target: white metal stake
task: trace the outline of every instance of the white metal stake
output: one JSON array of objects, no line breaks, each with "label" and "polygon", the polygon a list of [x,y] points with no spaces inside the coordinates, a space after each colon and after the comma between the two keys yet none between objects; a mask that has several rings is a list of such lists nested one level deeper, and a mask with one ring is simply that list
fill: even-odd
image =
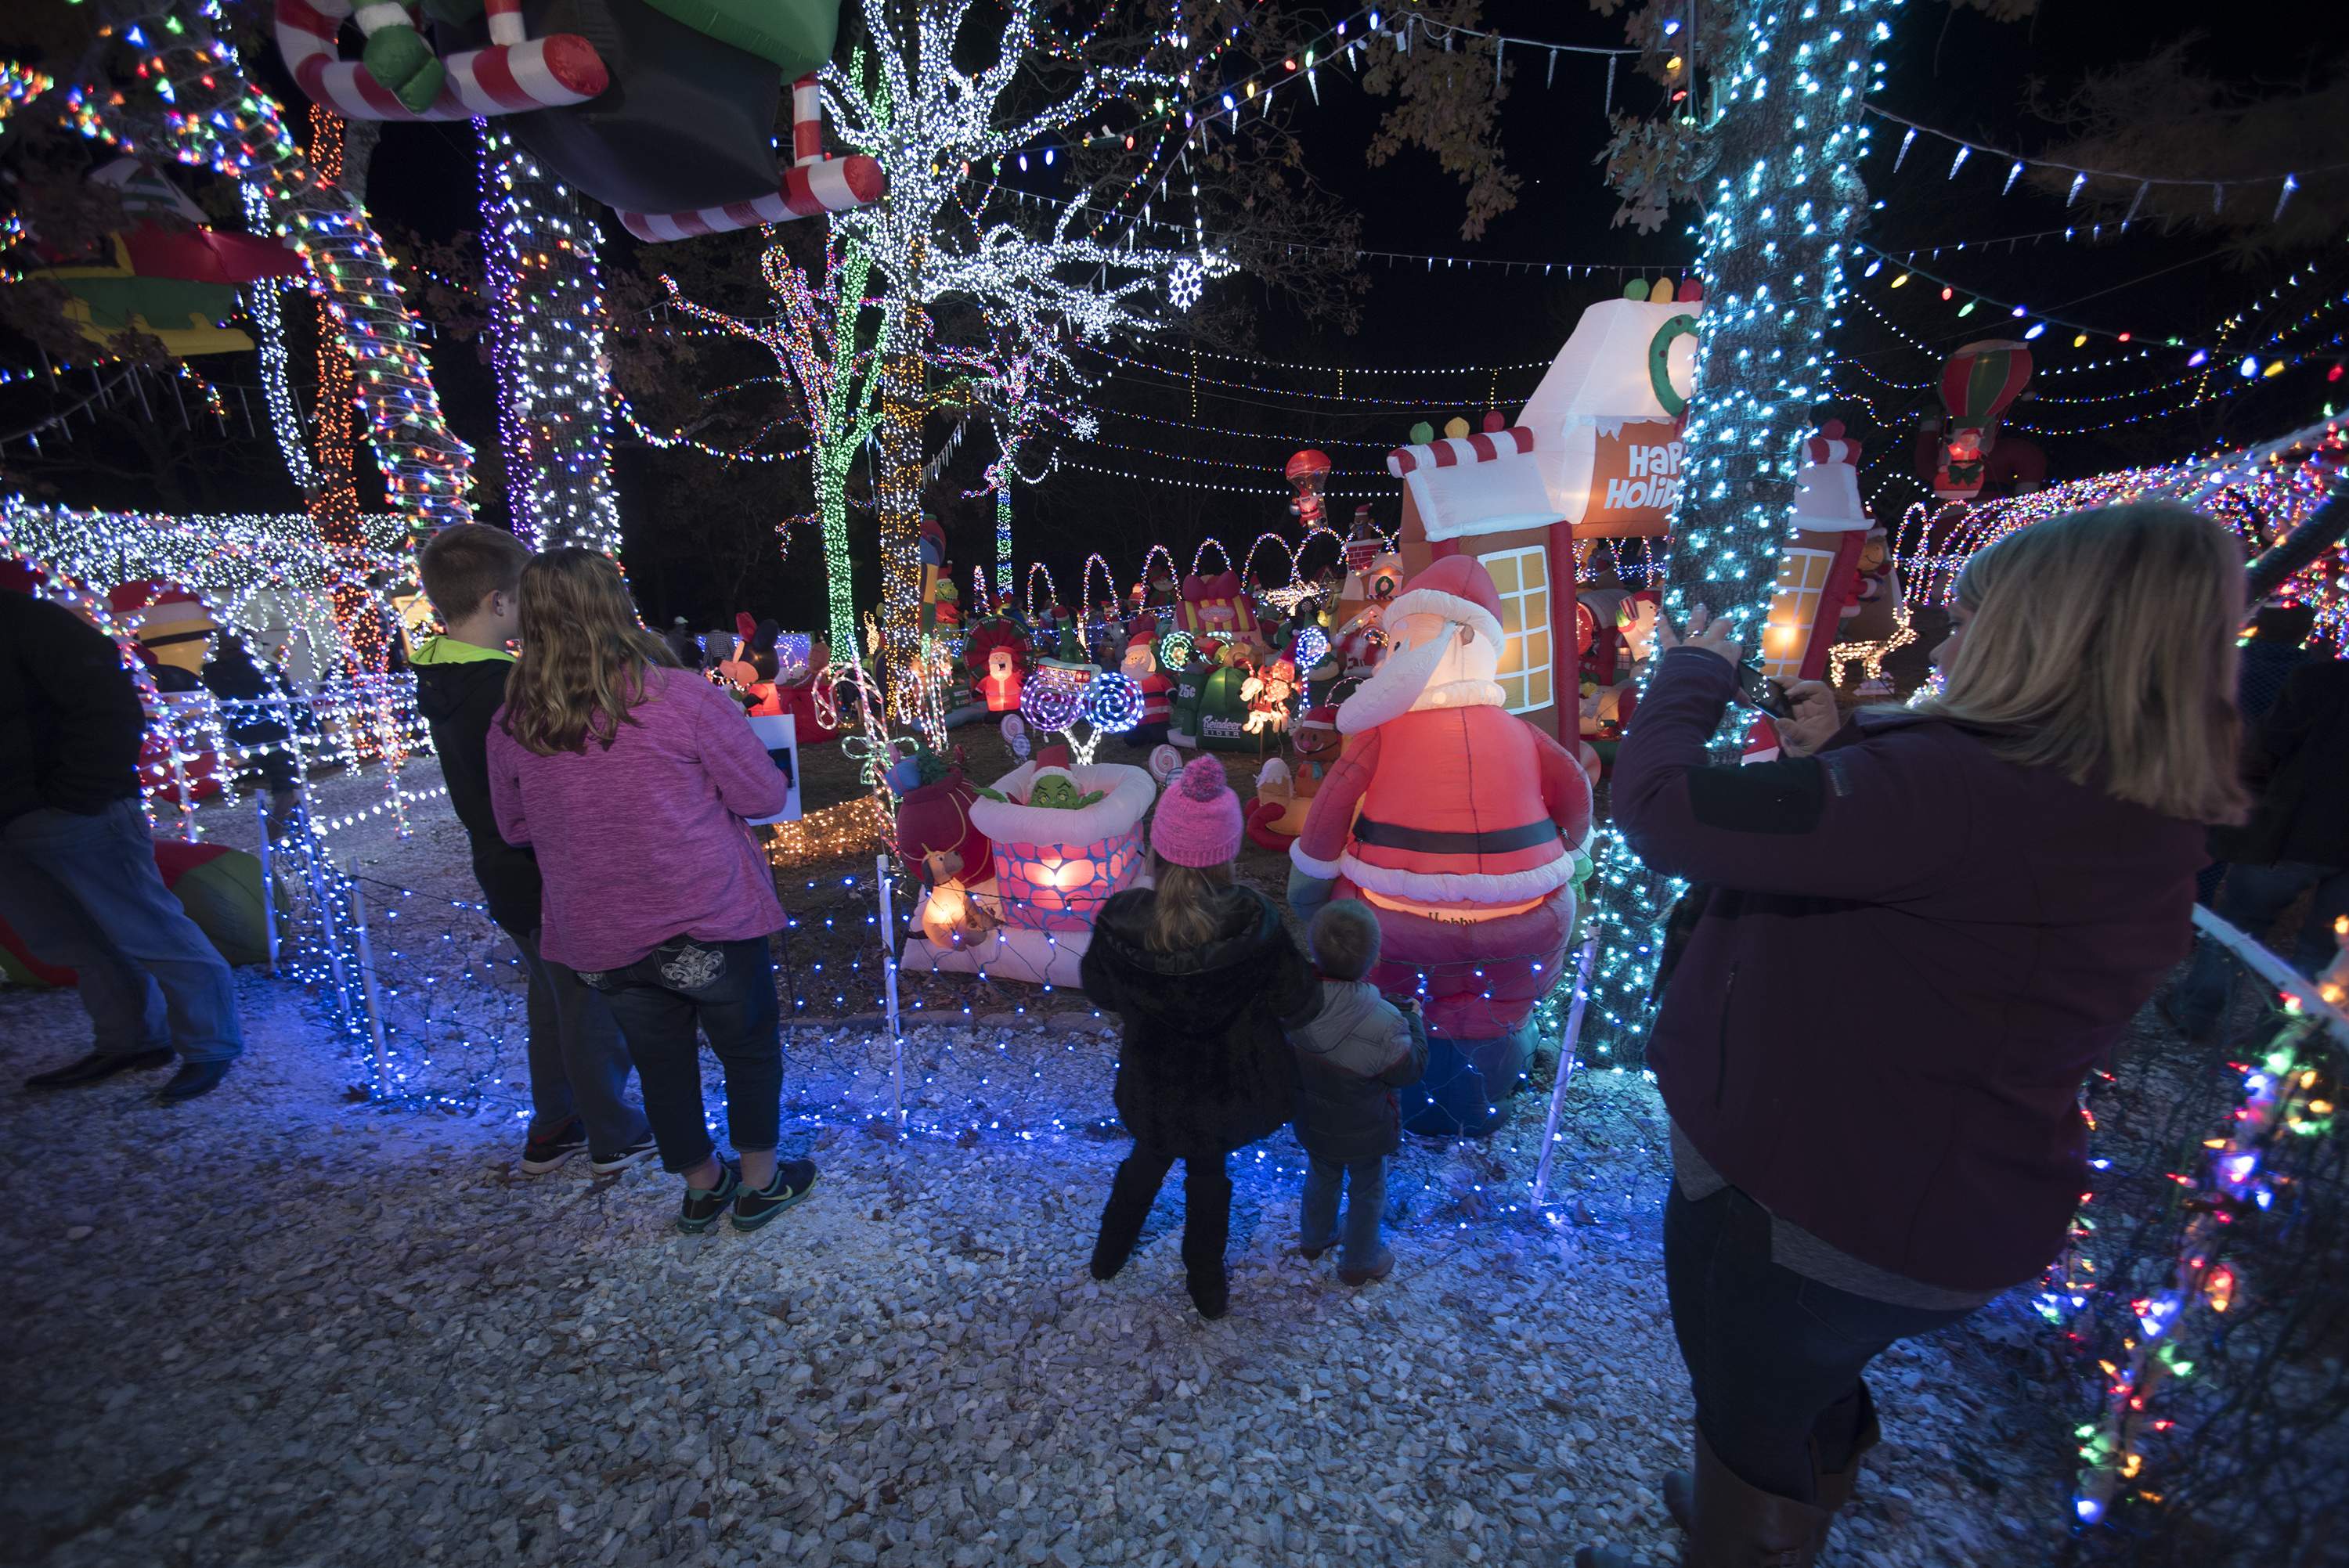
[{"label": "white metal stake", "polygon": [[1537,1212],[1545,1199],[1552,1169],[1564,1096],[1575,1065],[1579,1032],[1583,1021],[1599,940],[1595,928],[1584,945],[1579,957],[1574,992],[1561,1039],[1559,1060],[1545,1125],[1542,1147],[1533,1188],[1532,1205]]},{"label": "white metal stake", "polygon": [[901,1130],[905,1124],[903,1048],[900,1021],[895,934],[888,856],[877,854],[875,863],[884,966],[886,1019],[891,1037],[893,1058],[893,1115]]},{"label": "white metal stake", "polygon": [[273,853],[269,820],[270,801],[266,789],[255,793],[256,816],[259,833],[260,876],[264,905],[265,942],[267,956],[266,972],[274,976],[278,968],[280,943],[273,866]]},{"label": "white metal stake", "polygon": [[165,727],[174,785],[181,818],[181,836],[183,841],[194,842],[197,837],[193,820],[193,811],[184,764],[186,758],[181,748],[177,713],[167,707]]},{"label": "white metal stake", "polygon": [[375,969],[372,960],[363,894],[356,879],[344,879],[349,892],[365,1007],[372,1043],[376,1081],[380,1092],[388,1078],[388,1051],[381,1018]]},{"label": "white metal stake", "polygon": [[347,1021],[352,1012],[348,984],[339,948],[331,905],[319,868],[321,847],[306,810],[306,784],[303,788],[302,834],[309,884],[320,923],[322,943],[327,958],[340,1011]]}]

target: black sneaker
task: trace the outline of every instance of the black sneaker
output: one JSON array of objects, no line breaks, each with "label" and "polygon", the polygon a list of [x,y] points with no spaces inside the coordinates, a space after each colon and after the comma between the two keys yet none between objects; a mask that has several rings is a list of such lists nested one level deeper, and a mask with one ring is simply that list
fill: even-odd
[{"label": "black sneaker", "polygon": [[527,1140],[520,1165],[522,1172],[535,1175],[553,1171],[572,1156],[584,1150],[587,1145],[586,1133],[577,1119],[574,1118],[545,1137],[533,1136]]},{"label": "black sneaker", "polygon": [[175,1074],[157,1090],[157,1099],[163,1103],[179,1103],[210,1093],[222,1082],[230,1070],[231,1062],[226,1059],[195,1062],[183,1062]]},{"label": "black sneaker", "polygon": [[649,1157],[657,1151],[656,1140],[649,1134],[614,1154],[606,1156],[594,1156],[591,1160],[591,1169],[595,1175],[607,1175],[619,1171]]},{"label": "black sneaker", "polygon": [[151,1070],[169,1066],[174,1058],[174,1051],[168,1046],[131,1053],[112,1055],[92,1051],[71,1064],[27,1078],[24,1087],[32,1089],[50,1089],[96,1083],[120,1072]]},{"label": "black sneaker", "polygon": [[764,1189],[740,1188],[735,1198],[731,1224],[738,1233],[755,1231],[780,1213],[807,1198],[815,1182],[818,1171],[812,1161],[802,1160],[779,1163],[773,1181]]},{"label": "black sneaker", "polygon": [[711,1228],[741,1190],[738,1165],[721,1161],[721,1180],[718,1188],[705,1191],[688,1185],[677,1222],[678,1231],[689,1234],[704,1233]]}]

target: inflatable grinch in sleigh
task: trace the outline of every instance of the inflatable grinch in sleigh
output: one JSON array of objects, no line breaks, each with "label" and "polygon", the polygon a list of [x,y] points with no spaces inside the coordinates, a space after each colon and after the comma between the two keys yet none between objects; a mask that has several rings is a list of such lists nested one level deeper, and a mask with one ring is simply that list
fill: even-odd
[{"label": "inflatable grinch in sleigh", "polygon": [[[275,37],[288,69],[311,100],[349,119],[441,120],[500,117],[517,142],[565,183],[616,208],[624,225],[641,241],[670,241],[866,206],[882,199],[887,181],[877,160],[824,152],[817,73],[832,57],[840,0],[275,0]],[[788,85],[792,122],[788,161],[779,160],[774,125]],[[344,26],[353,23],[365,42],[357,60],[341,56]]]}]

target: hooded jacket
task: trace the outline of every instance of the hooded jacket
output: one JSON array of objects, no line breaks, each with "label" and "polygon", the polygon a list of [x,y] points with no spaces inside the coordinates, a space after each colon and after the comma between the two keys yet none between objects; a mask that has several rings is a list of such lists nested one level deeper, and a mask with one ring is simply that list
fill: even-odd
[{"label": "hooded jacket", "polygon": [[1400,1111],[1395,1088],[1418,1081],[1424,1072],[1429,1048],[1423,1016],[1392,1005],[1369,981],[1321,981],[1319,1010],[1306,1022],[1292,1025],[1287,1033],[1299,1065],[1301,1079],[1294,1123],[1298,1140],[1310,1156],[1329,1163],[1349,1164],[1394,1153],[1400,1145]]},{"label": "hooded jacket", "polygon": [[2062,1244],[2085,1181],[2085,1130],[2075,1099],[2083,1079],[2191,944],[2190,913],[2205,830],[2039,769],[2005,762],[1967,729],[1918,714],[1863,715],[1854,739],[1809,758],[1750,766],[1707,766],[1706,746],[1735,686],[1733,665],[1699,648],[1665,652],[1618,758],[1612,807],[1630,846],[1651,870],[1712,888],[1666,986],[1647,1053],[1672,1119],[1711,1168],[1773,1214],[1861,1261],[1916,1281],[1960,1291],[1997,1291],[2033,1276]]},{"label": "hooded jacket", "polygon": [[1309,1012],[1318,999],[1311,972],[1268,898],[1241,886],[1225,893],[1217,934],[1206,944],[1185,953],[1154,953],[1143,944],[1157,894],[1151,889],[1128,889],[1103,904],[1080,967],[1084,992],[1097,1006],[1118,1016],[1124,1028],[1113,1097],[1120,1116],[1139,1144],[1185,1157],[1216,1158],[1269,1135],[1291,1119],[1297,1071],[1279,1021]]},{"label": "hooded jacket", "polygon": [[503,652],[441,636],[424,643],[410,659],[417,681],[419,711],[428,722],[453,807],[470,839],[473,869],[495,923],[523,937],[541,928],[542,886],[533,850],[507,843],[498,830],[490,796],[486,753],[489,727],[504,699],[505,683],[514,660]]}]

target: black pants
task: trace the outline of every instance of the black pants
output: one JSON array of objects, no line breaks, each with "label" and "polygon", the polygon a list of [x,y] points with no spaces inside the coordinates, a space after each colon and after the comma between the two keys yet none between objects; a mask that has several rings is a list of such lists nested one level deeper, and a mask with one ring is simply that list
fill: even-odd
[{"label": "black pants", "polygon": [[579,972],[580,978],[605,995],[638,1072],[644,1104],[666,1171],[681,1173],[699,1166],[713,1151],[703,1101],[697,1025],[724,1069],[728,1130],[735,1150],[765,1152],[778,1148],[782,1074],[779,1006],[766,937],[719,943],[673,940],[636,963],[610,972]]},{"label": "black pants", "polygon": [[1139,1144],[1118,1168],[1102,1222],[1101,1244],[1122,1261],[1132,1251],[1166,1176],[1178,1158],[1185,1163],[1185,1222],[1181,1254],[1187,1273],[1194,1281],[1221,1280],[1228,1233],[1232,1187],[1224,1153],[1185,1156],[1167,1150]]},{"label": "black pants", "polygon": [[1673,1185],[1664,1214],[1664,1259],[1673,1326],[1692,1384],[1699,1429],[1728,1469],[1753,1486],[1797,1501],[1814,1501],[1812,1443],[1822,1470],[1846,1469],[1862,1420],[1861,1373],[1869,1361],[1898,1339],[1942,1328],[1969,1315],[1971,1309],[1931,1310],[1886,1304],[1814,1282],[1771,1261],[1768,1212],[1733,1187],[1692,1202]]}]

